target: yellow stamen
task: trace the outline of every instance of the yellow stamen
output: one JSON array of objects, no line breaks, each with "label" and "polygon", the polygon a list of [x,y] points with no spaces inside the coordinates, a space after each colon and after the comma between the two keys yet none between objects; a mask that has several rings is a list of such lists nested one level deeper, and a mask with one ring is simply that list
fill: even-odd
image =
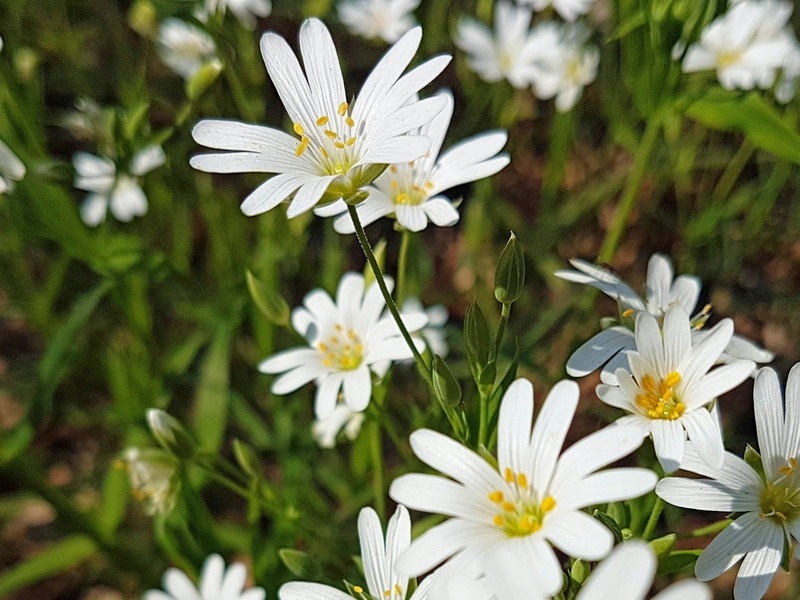
[{"label": "yellow stamen", "polygon": [[323,115],[316,120],[316,125],[320,126],[324,126],[328,123],[329,119],[327,116]]},{"label": "yellow stamen", "polygon": [[625,318],[627,318],[633,315],[635,311],[634,309],[630,308],[629,308],[624,311],[623,310],[622,316]]},{"label": "yellow stamen", "polygon": [[507,483],[512,483],[514,480],[514,474],[512,470],[508,467],[506,467],[504,471],[504,478]]},{"label": "yellow stamen", "polygon": [[338,133],[332,130],[329,129],[325,129],[327,130],[324,130],[324,134],[328,137],[332,139],[334,139],[338,137]]},{"label": "yellow stamen", "polygon": [[345,123],[346,123],[348,127],[352,128],[355,126],[355,122],[354,121],[351,117],[347,116],[345,119]]},{"label": "yellow stamen", "polygon": [[339,115],[340,116],[344,116],[347,111],[349,106],[347,102],[342,102],[339,106],[337,111]]},{"label": "yellow stamen", "polygon": [[355,137],[351,137],[345,141],[345,145],[349,147],[350,146],[351,146],[355,143],[356,139]]},{"label": "yellow stamen", "polygon": [[546,496],[541,503],[541,507],[544,512],[548,512],[554,509],[556,504],[555,499],[551,496]]},{"label": "yellow stamen", "polygon": [[353,591],[359,594],[363,593],[363,588],[359,586],[354,586]]},{"label": "yellow stamen", "polygon": [[504,498],[504,496],[503,492],[499,490],[496,490],[488,494],[488,498],[493,502],[498,504],[502,502]]},{"label": "yellow stamen", "polygon": [[527,488],[528,486],[527,478],[525,474],[520,472],[517,476],[517,483],[519,487],[523,488]]},{"label": "yellow stamen", "polygon": [[498,514],[493,517],[493,524],[496,526],[500,527],[502,526],[504,521],[502,515]]},{"label": "yellow stamen", "polygon": [[335,147],[339,149],[343,149],[345,146],[345,144],[339,141],[335,141],[334,143]]},{"label": "yellow stamen", "polygon": [[680,374],[676,371],[671,371],[667,376],[664,381],[665,385],[671,388],[680,383],[682,378]]},{"label": "yellow stamen", "polygon": [[303,136],[296,150],[296,156],[300,158],[309,146],[309,137]]}]

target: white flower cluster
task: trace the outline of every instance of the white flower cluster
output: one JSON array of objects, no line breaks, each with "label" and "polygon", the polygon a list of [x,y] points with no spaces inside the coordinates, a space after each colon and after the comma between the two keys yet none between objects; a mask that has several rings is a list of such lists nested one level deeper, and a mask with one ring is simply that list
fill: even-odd
[{"label": "white flower cluster", "polygon": [[[519,90],[531,86],[534,94],[542,100],[555,99],[556,109],[562,113],[573,108],[582,95],[583,88],[595,79],[599,60],[599,49],[587,43],[589,32],[582,23],[573,21],[591,7],[592,0],[553,1],[554,8],[569,22],[543,21],[531,28],[532,11],[524,6],[516,6],[506,0],[499,0],[495,8],[495,29],[493,33],[486,25],[466,17],[459,22],[455,40],[456,47],[468,54],[469,67],[488,83],[505,79]],[[533,0],[522,4],[532,4],[535,10],[541,10],[550,4],[550,0]]]}]

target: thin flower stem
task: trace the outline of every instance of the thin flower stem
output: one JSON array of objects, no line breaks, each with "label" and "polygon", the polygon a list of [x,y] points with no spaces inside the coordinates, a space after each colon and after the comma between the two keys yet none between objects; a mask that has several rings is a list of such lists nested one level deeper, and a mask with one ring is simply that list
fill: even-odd
[{"label": "thin flower stem", "polygon": [[499,354],[499,350],[503,340],[510,314],[511,304],[507,304],[503,303],[501,311],[501,317],[495,339],[495,341],[490,358],[490,361],[495,360]]},{"label": "thin flower stem", "polygon": [[716,533],[724,529],[733,522],[733,519],[727,518],[729,519],[723,519],[712,524],[692,531],[688,536],[694,538],[703,537]]},{"label": "thin flower stem", "polygon": [[643,540],[650,540],[654,534],[657,523],[664,508],[665,504],[664,500],[657,495],[642,536]]},{"label": "thin flower stem", "polygon": [[362,225],[356,209],[353,205],[348,204],[348,211],[354,224],[356,234],[363,251],[371,267],[388,309],[395,321],[404,339],[411,350],[420,374],[432,391],[432,381],[430,373],[430,368],[416,347],[408,330],[403,322],[398,309],[386,285],[384,277]]},{"label": "thin flower stem", "polygon": [[711,194],[711,205],[718,205],[722,203],[727,199],[743,170],[752,156],[755,150],[755,145],[747,139],[745,139],[726,167],[719,180]]},{"label": "thin flower stem", "polygon": [[662,117],[659,112],[648,120],[643,136],[634,156],[634,159],[630,174],[626,181],[619,204],[616,209],[612,223],[606,235],[599,253],[598,262],[602,263],[611,261],[621,239],[624,229],[637,197],[647,168],[650,157],[655,147],[661,127]]},{"label": "thin flower stem", "polygon": [[402,306],[406,296],[407,263],[409,244],[410,246],[411,232],[404,228],[401,235],[401,240],[398,258],[398,269],[396,293],[397,303]]},{"label": "thin flower stem", "polygon": [[376,420],[369,423],[369,440],[370,456],[373,467],[372,471],[373,477],[374,505],[376,511],[382,521],[385,519],[385,514],[386,510],[385,503],[383,461],[381,429],[381,423]]},{"label": "thin flower stem", "polygon": [[546,215],[553,209],[564,174],[566,164],[574,135],[576,119],[574,117],[574,109],[564,112],[557,112],[553,121],[548,152],[548,160],[545,170],[541,193],[542,208]]},{"label": "thin flower stem", "polygon": [[489,396],[482,391],[480,392],[479,413],[478,447],[486,446],[488,423],[488,406]]}]

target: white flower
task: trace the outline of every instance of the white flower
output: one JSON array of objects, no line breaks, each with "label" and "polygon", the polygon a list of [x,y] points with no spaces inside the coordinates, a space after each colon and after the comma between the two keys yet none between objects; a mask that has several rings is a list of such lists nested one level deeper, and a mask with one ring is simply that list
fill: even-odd
[{"label": "white flower", "polygon": [[519,4],[524,5],[530,5],[536,11],[542,11],[551,5],[559,14],[563,18],[568,21],[575,21],[580,15],[587,14],[590,10],[594,0],[518,0]]},{"label": "white flower", "polygon": [[157,41],[159,54],[163,62],[173,71],[185,79],[191,79],[204,64],[217,60],[216,55],[216,47],[213,40],[208,33],[193,25],[173,17],[164,20],[160,27]]},{"label": "white flower", "polygon": [[709,372],[728,343],[733,331],[732,321],[726,318],[712,328],[702,341],[693,342],[689,316],[681,305],[674,305],[665,314],[662,328],[655,317],[646,311],[637,314],[635,332],[636,351],[628,351],[627,356],[633,376],[621,368],[615,373],[619,387],[600,384],[596,392],[603,402],[631,413],[619,419],[617,423],[635,428],[644,436],[651,434],[658,460],[667,473],[676,470],[683,456],[686,436],[690,438],[709,464],[721,467],[724,450],[719,424],[707,407],[719,395],[732,389],[747,378],[755,366],[752,361],[737,360]]},{"label": "white flower", "polygon": [[454,576],[476,562],[483,567],[490,588],[497,591],[498,598],[528,600],[532,590],[543,595],[555,595],[563,584],[563,573],[551,544],[568,555],[594,561],[610,553],[614,540],[610,531],[582,509],[592,505],[632,498],[652,490],[657,478],[651,471],[635,468],[599,470],[631,452],[642,443],[636,432],[624,427],[607,427],[577,442],[559,455],[579,400],[579,389],[574,381],[562,381],[553,388],[546,399],[531,434],[533,411],[533,389],[530,382],[520,378],[509,387],[501,403],[498,427],[498,469],[477,454],[440,433],[424,429],[412,433],[410,440],[413,451],[422,461],[450,478],[419,474],[402,475],[390,486],[390,496],[407,507],[452,517],[424,533],[398,558],[397,569],[410,577],[426,572],[449,558],[445,568]]},{"label": "white flower", "polygon": [[764,89],[771,87],[775,81],[777,70],[783,65],[784,57],[791,49],[794,37],[786,25],[792,11],[791,3],[780,0],[744,0],[731,7],[726,13],[716,18],[702,31],[700,41],[691,45],[686,52],[682,66],[683,72],[691,72],[715,69],[720,83],[727,89],[750,89],[757,87]]},{"label": "white flower", "polygon": [[535,63],[535,68],[532,75],[532,86],[534,94],[539,98],[545,100],[555,97],[555,104],[558,112],[565,112],[571,109],[581,97],[583,88],[595,79],[599,60],[599,51],[595,46],[587,45],[588,32],[582,24],[558,24],[554,22],[543,22],[534,28],[531,35],[539,50]]},{"label": "white flower", "polygon": [[[303,305],[292,312],[292,323],[295,330],[307,339],[309,347],[292,349],[277,354],[264,360],[258,367],[264,373],[285,373],[272,383],[272,392],[279,395],[287,394],[313,380],[316,384],[315,412],[318,419],[326,419],[334,411],[341,388],[347,408],[355,412],[363,411],[369,403],[372,389],[371,372],[383,377],[392,361],[408,358],[412,355],[391,316],[384,312],[385,304],[377,283],[373,283],[365,292],[364,276],[356,273],[347,273],[340,279],[335,304],[326,291],[319,289],[312,291],[304,298]],[[413,332],[427,324],[423,315],[411,315],[403,319],[408,329]]]},{"label": "white flower", "polygon": [[[374,184],[365,188],[370,195],[356,207],[361,221],[365,226],[384,216],[394,216],[399,225],[411,231],[417,232],[425,229],[429,221],[438,226],[452,226],[459,220],[458,211],[442,192],[458,185],[493,175],[506,166],[510,160],[507,154],[498,154],[508,138],[504,131],[489,132],[472,137],[457,144],[439,156],[439,152],[451,120],[453,109],[453,97],[448,91],[438,95],[446,100],[445,108],[428,123],[420,128],[416,134],[429,137],[432,143],[430,150],[423,156],[414,161],[390,165],[388,169],[375,180]],[[339,233],[353,233],[355,229],[349,214],[345,213],[336,219],[334,226]],[[334,214],[346,209],[346,205],[341,201],[319,211],[320,215]]]},{"label": "white flower", "polygon": [[196,587],[185,573],[175,568],[170,568],[164,573],[163,586],[166,591],[154,590],[149,590],[144,593],[142,600],[264,600],[266,596],[265,590],[260,587],[253,587],[244,591],[248,571],[243,563],[233,563],[226,569],[224,559],[219,554],[211,554],[205,560],[202,569],[199,583]]},{"label": "white flower", "polygon": [[791,50],[784,55],[781,78],[776,86],[775,93],[776,99],[780,102],[785,104],[791,101],[795,95],[796,81],[800,76],[800,44],[796,39],[792,39]]},{"label": "white flower", "polygon": [[193,136],[198,143],[225,152],[196,155],[191,158],[192,167],[205,171],[219,173],[259,172],[278,173],[261,185],[244,200],[241,210],[248,215],[261,214],[292,198],[286,214],[291,218],[309,210],[322,200],[331,201],[352,196],[362,187],[372,182],[387,164],[415,160],[430,148],[430,140],[423,136],[406,134],[426,123],[443,109],[445,101],[441,98],[412,101],[415,94],[437,76],[450,60],[447,56],[433,58],[401,76],[417,50],[421,39],[421,28],[413,28],[390,49],[368,77],[352,105],[348,102],[336,50],[327,28],[318,19],[308,19],[302,25],[299,37],[305,73],[285,40],[275,33],[266,33],[261,40],[261,49],[267,70],[293,123],[297,138],[275,129],[229,121],[203,120],[194,127]]},{"label": "white flower", "polygon": [[[619,324],[602,330],[576,350],[568,360],[566,368],[568,374],[574,377],[582,377],[604,365],[600,379],[607,384],[616,384],[616,370],[620,368],[629,369],[625,351],[636,349],[633,328],[636,313],[645,311],[662,321],[665,313],[672,305],[681,305],[690,316],[696,308],[701,286],[700,279],[692,275],[681,275],[675,278],[669,258],[660,254],[653,254],[648,263],[644,300],[615,274],[599,266],[577,259],[570,260],[571,265],[578,270],[559,270],[554,275],[566,280],[586,284],[598,289],[618,302],[620,311]],[[772,361],[773,354],[760,348],[751,342],[734,334],[720,359],[723,363],[738,359],[747,359],[759,363]],[[692,318],[694,343],[698,343],[707,333],[700,329],[708,318],[709,305]]]},{"label": "white flower", "polygon": [[343,430],[347,438],[352,441],[357,437],[359,433],[364,420],[364,414],[361,412],[354,412],[343,402],[339,402],[331,413],[324,419],[316,419],[312,426],[312,436],[321,448],[329,449],[335,447],[338,434]]},{"label": "white flower", "polygon": [[126,173],[117,173],[117,167],[111,159],[82,152],[76,153],[73,157],[73,164],[76,174],[74,185],[79,189],[91,192],[84,201],[81,207],[81,217],[86,224],[93,227],[103,222],[109,209],[116,219],[125,222],[131,221],[134,217],[146,214],[148,207],[147,199],[136,178],[142,176],[164,164],[166,158],[161,146],[150,145],[144,148],[134,155]]},{"label": "white flower", "polygon": [[740,515],[710,543],[696,562],[695,574],[702,582],[714,579],[743,558],[734,589],[734,597],[738,600],[758,599],[763,596],[782,560],[784,548],[794,547],[794,558],[800,558],[800,473],[797,465],[800,453],[800,366],[795,365],[790,372],[787,383],[785,409],[776,373],[770,368],[761,369],[755,379],[754,400],[757,434],[763,469],[761,474],[745,461],[730,453],[726,453],[722,469],[706,464],[691,446],[680,468],[705,476],[709,479],[665,478],[658,485],[656,493],[669,503],[686,508],[734,513]]},{"label": "white flower", "polygon": [[26,170],[24,165],[5,143],[0,140],[0,194],[4,193],[13,189],[15,181],[19,181],[25,176]]},{"label": "white flower", "polygon": [[[617,546],[610,556],[603,560],[592,572],[587,581],[576,596],[576,600],[644,600],[651,586],[656,570],[657,562],[655,554],[649,545],[639,540],[632,540]],[[685,580],[676,583],[654,596],[652,600],[711,600],[712,596],[711,590],[705,585],[695,580]]]},{"label": "white flower", "polygon": [[174,457],[168,453],[156,448],[139,448],[131,447],[124,451],[122,459],[127,469],[132,495],[139,501],[143,503],[143,511],[149,515],[170,513],[175,504],[179,484],[175,476],[177,463]]},{"label": "white flower", "polygon": [[419,6],[419,0],[350,0],[337,4],[337,11],[339,18],[353,34],[362,36],[367,39],[382,39],[388,43],[394,43],[417,23],[412,13]]},{"label": "white flower", "polygon": [[505,0],[498,0],[495,9],[495,34],[483,24],[471,19],[465,18],[459,21],[454,42],[459,49],[467,53],[469,66],[485,81],[492,83],[505,78],[517,89],[525,88],[530,84],[533,74],[533,62],[540,49],[531,35],[530,28],[532,12],[524,7],[518,7]]},{"label": "white flower", "polygon": [[256,24],[256,18],[264,18],[270,15],[272,7],[270,0],[205,0],[204,6],[198,16],[201,20],[205,21],[209,15],[219,11],[223,13],[228,9],[230,9],[242,25],[250,29],[254,29]]},{"label": "white flower", "polygon": [[449,349],[444,328],[448,321],[449,315],[447,308],[442,305],[434,305],[426,309],[418,298],[410,297],[403,302],[401,313],[404,317],[412,315],[423,315],[427,320],[427,325],[415,334],[416,337],[421,337],[425,344],[432,354],[445,358],[449,353]]},{"label": "white flower", "polygon": [[[368,507],[361,510],[358,519],[358,527],[363,568],[369,595],[359,586],[354,586],[354,592],[362,597],[383,600],[405,600],[408,589],[408,577],[401,575],[395,566],[398,555],[410,546],[411,524],[407,508],[399,506],[389,521],[385,541],[379,518],[374,510]],[[337,589],[326,585],[306,582],[289,582],[280,588],[278,594],[280,600],[352,600],[352,596]],[[408,600],[424,600],[435,576],[428,576],[417,588]]]}]

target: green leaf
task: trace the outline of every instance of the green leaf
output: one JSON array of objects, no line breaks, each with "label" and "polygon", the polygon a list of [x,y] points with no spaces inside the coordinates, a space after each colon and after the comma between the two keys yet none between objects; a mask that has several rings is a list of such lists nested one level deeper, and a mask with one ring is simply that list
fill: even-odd
[{"label": "green leaf", "polygon": [[110,534],[114,532],[122,521],[130,494],[130,489],[128,481],[128,476],[124,469],[118,466],[118,460],[107,469],[102,486],[102,508],[98,511],[97,524],[102,530]]},{"label": "green leaf", "polygon": [[446,405],[453,406],[460,405],[462,394],[461,386],[444,360],[438,354],[434,356],[432,368],[432,378],[433,388],[438,400]]},{"label": "green leaf", "polygon": [[228,415],[230,373],[229,372],[229,363],[232,339],[232,327],[227,323],[219,327],[203,359],[200,369],[199,381],[194,403],[194,415],[193,422],[195,435],[201,450],[213,453],[217,451],[222,443]]},{"label": "green leaf", "polygon": [[657,575],[661,576],[670,575],[687,569],[695,563],[702,551],[700,550],[684,550],[673,552],[658,563]]},{"label": "green leaf", "polygon": [[672,550],[677,539],[677,534],[671,533],[652,540],[648,543],[659,558],[667,556]]},{"label": "green leaf", "polygon": [[313,561],[307,553],[297,550],[289,548],[281,548],[278,552],[281,561],[292,574],[297,577],[302,578],[308,577],[309,573],[314,571],[313,565]]},{"label": "green leaf", "polygon": [[282,326],[289,326],[290,310],[284,298],[277,293],[274,289],[269,288],[260,281],[249,269],[246,273],[246,280],[249,293],[255,304],[266,318],[277,325]]},{"label": "green leaf", "polygon": [[4,572],[0,577],[0,597],[6,597],[12,593],[42,580],[70,569],[94,554],[97,550],[93,541],[84,535],[72,535],[58,542],[24,562]]},{"label": "green leaf", "polygon": [[601,521],[604,525],[610,529],[615,538],[615,543],[620,543],[624,540],[624,536],[619,524],[605,512],[599,510],[595,510],[592,515],[594,517]]},{"label": "green leaf", "polygon": [[706,92],[702,98],[691,103],[685,111],[688,116],[713,129],[740,132],[755,145],[781,158],[800,164],[800,136],[758,92],[751,92],[743,95],[716,87]]}]

